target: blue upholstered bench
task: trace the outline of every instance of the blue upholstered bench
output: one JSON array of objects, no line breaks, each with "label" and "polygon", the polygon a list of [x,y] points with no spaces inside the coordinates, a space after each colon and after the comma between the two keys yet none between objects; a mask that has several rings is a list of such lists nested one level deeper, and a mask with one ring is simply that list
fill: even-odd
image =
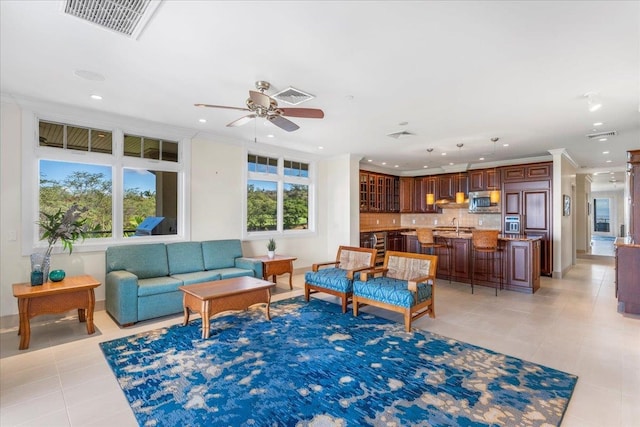
[{"label": "blue upholstered bench", "polygon": [[359,304],[366,304],[402,313],[404,315],[405,331],[410,332],[412,321],[426,314],[435,319],[434,303],[435,299],[435,276],[437,265],[437,256],[391,251],[386,252],[383,267],[361,272],[359,279],[353,281],[353,312],[354,316],[358,315]]},{"label": "blue upholstered bench", "polygon": [[336,296],[341,299],[343,313],[347,312],[347,305],[351,298],[353,291],[352,286],[354,278],[358,278],[358,272],[364,270],[372,268],[375,264],[376,249],[344,246],[340,246],[337,253],[336,260],[312,265],[312,271],[305,273],[305,300],[308,301],[311,293],[320,292],[327,293]]}]

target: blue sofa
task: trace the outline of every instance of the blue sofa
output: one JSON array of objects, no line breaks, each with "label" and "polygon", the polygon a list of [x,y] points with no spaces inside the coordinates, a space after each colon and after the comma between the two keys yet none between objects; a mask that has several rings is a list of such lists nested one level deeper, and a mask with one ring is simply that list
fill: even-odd
[{"label": "blue sofa", "polygon": [[108,247],[106,251],[106,310],[120,325],[127,326],[139,321],[182,312],[182,292],[178,290],[179,286],[243,276],[263,278],[262,261],[244,258],[240,240],[230,239],[198,242],[159,243]]}]

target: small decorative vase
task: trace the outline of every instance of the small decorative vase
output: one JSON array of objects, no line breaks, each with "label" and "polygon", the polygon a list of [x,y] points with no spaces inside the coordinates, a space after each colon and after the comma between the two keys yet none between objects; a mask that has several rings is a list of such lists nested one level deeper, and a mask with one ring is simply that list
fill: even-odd
[{"label": "small decorative vase", "polygon": [[31,285],[42,285],[44,281],[48,280],[49,275],[50,263],[50,255],[46,255],[41,253],[34,253],[30,255],[31,267]]},{"label": "small decorative vase", "polygon": [[53,282],[57,282],[61,281],[65,278],[65,274],[64,270],[53,270],[49,275],[49,279]]},{"label": "small decorative vase", "polygon": [[268,251],[267,255],[269,259],[273,259],[275,255],[275,251]]}]

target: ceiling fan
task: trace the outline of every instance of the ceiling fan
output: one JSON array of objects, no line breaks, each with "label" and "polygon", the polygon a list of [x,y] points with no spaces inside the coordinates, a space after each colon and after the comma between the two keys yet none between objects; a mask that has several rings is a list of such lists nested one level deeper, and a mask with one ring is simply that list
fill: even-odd
[{"label": "ceiling fan", "polygon": [[286,131],[290,132],[299,129],[298,125],[283,116],[306,118],[316,118],[320,119],[324,117],[323,111],[319,109],[307,108],[287,108],[279,107],[276,100],[263,93],[271,87],[270,83],[263,81],[257,81],[255,84],[258,91],[249,90],[249,97],[246,101],[246,108],[206,104],[193,104],[198,107],[203,107],[229,109],[244,111],[250,111],[251,113],[228,124],[225,126],[234,127],[244,125],[256,117],[265,118],[275,125]]}]

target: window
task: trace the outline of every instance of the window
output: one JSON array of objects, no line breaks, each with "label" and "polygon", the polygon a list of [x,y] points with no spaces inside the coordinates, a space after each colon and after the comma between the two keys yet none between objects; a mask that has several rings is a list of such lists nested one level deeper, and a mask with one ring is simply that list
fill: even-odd
[{"label": "window", "polygon": [[310,163],[288,159],[284,157],[270,157],[249,153],[247,159],[246,233],[260,235],[278,233],[297,233],[312,230],[312,200],[313,180],[310,171]]},{"label": "window", "polygon": [[115,241],[143,241],[145,236],[155,235],[185,237],[184,214],[179,207],[184,205],[181,187],[186,185],[183,161],[180,157],[180,145],[189,142],[126,134],[116,127],[110,130],[44,120],[37,120],[36,164],[38,176],[36,183],[37,209],[33,214],[33,244],[40,247],[39,237],[42,233],[35,224],[39,217],[39,211],[52,213],[60,209],[64,210],[74,203],[89,208],[86,215],[92,230],[84,243],[103,245]]},{"label": "window", "polygon": [[610,233],[610,199],[606,198],[593,198],[594,212],[594,225],[593,230],[596,232],[603,232]]}]

